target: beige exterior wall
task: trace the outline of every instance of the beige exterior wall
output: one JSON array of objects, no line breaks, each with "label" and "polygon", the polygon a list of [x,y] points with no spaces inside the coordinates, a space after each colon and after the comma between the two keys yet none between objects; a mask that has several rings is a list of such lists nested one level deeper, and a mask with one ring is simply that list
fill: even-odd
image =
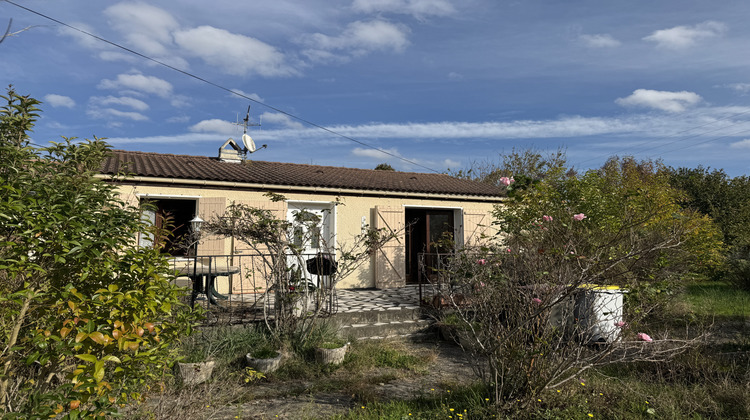
[{"label": "beige exterior wall", "polygon": [[[337,246],[351,242],[354,237],[362,232],[363,219],[367,225],[378,227],[383,225],[382,220],[378,220],[379,214],[376,208],[385,209],[404,210],[409,207],[437,208],[458,210],[462,216],[456,219],[460,224],[456,230],[464,234],[458,240],[475,243],[484,232],[490,235],[491,211],[501,200],[483,201],[470,201],[462,198],[444,199],[437,197],[369,196],[346,194],[346,190],[339,194],[332,192],[311,192],[277,191],[291,201],[328,202],[332,203],[338,200],[341,204],[336,207],[334,232]],[[270,203],[264,195],[265,191],[255,190],[224,190],[214,186],[204,187],[157,185],[128,185],[120,185],[121,197],[131,203],[135,203],[140,197],[185,198],[197,198],[200,216],[205,219],[201,202],[211,203],[211,214],[215,213],[218,203],[224,202],[228,205],[234,202],[266,207],[273,209],[278,217],[286,217],[286,203]],[[337,287],[344,288],[389,287],[399,285],[398,274],[393,274],[394,280],[386,284],[376,279],[379,264],[389,264],[402,272],[404,250],[398,251],[398,247],[405,247],[402,243],[390,244],[397,255],[389,255],[374,256],[369,264],[363,264],[360,269],[341,281]],[[211,241],[210,253],[232,254],[231,240]],[[236,243],[234,252],[242,252],[246,247]],[[219,283],[219,291],[229,291],[228,285]],[[403,217],[399,226],[389,226],[393,229],[403,228]],[[209,250],[201,243],[202,251],[199,247],[199,254]],[[389,257],[390,261],[383,261],[381,257]],[[236,285],[233,291],[238,292]],[[403,234],[399,240],[403,242]]]}]

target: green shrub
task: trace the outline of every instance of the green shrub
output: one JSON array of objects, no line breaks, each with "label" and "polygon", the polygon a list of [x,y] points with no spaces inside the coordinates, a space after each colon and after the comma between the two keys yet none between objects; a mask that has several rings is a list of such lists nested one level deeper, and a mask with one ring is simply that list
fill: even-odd
[{"label": "green shrub", "polygon": [[178,337],[190,334],[199,314],[181,303],[182,291],[171,284],[169,265],[156,249],[138,248],[134,242],[137,234],[151,228],[143,223],[138,210],[122,202],[115,187],[94,177],[110,147],[100,140],[75,142],[72,138],[40,150],[29,145],[28,134],[37,116],[36,99],[18,95],[9,88],[4,107],[0,108],[0,269],[0,342],[5,343],[0,358],[0,408],[7,418],[46,418],[60,416],[102,418],[117,411],[119,405],[140,400],[145,387],[169,374],[171,364],[178,358],[173,345]]}]

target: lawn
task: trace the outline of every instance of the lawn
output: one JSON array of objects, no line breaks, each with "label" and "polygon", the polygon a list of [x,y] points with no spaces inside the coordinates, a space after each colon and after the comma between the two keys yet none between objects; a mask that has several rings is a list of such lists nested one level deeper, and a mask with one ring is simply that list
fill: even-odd
[{"label": "lawn", "polygon": [[738,289],[734,286],[726,282],[716,281],[707,281],[703,282],[698,282],[688,285],[684,293],[681,298],[697,316],[712,316],[732,318],[745,318],[750,316],[750,292],[744,290]]}]

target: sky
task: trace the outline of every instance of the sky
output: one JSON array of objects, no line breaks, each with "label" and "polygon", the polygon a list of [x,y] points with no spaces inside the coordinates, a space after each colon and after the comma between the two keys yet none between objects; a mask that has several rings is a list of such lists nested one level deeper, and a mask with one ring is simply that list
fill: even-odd
[{"label": "sky", "polygon": [[105,137],[116,149],[213,156],[228,138],[240,140],[248,105],[252,126],[247,129],[257,145],[267,144],[247,159],[366,168],[385,162],[402,171],[453,171],[500,160],[502,154],[531,148],[543,153],[565,149],[569,164],[580,170],[599,167],[612,155],[661,160],[672,167],[710,167],[738,177],[750,172],[750,1],[737,0],[296,0],[181,0],[148,2],[15,0],[0,2],[0,34],[10,24],[10,32],[0,44],[0,83],[42,101],[42,113],[32,136],[37,145],[60,140],[61,136],[82,138]]}]

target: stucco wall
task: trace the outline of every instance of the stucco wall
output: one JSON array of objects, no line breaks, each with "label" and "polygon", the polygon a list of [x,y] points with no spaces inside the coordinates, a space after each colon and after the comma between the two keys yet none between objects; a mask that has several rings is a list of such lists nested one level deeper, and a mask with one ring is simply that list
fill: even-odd
[{"label": "stucco wall", "polygon": [[[465,237],[472,235],[476,236],[471,242],[479,236],[475,225],[489,225],[491,221],[490,213],[498,201],[470,201],[462,199],[448,199],[424,197],[398,197],[337,194],[328,192],[317,193],[307,192],[280,192],[290,201],[331,202],[338,200],[342,204],[335,206],[335,241],[338,246],[351,242],[353,237],[361,233],[363,217],[366,225],[377,226],[377,216],[376,208],[397,208],[418,207],[456,209],[462,209],[464,221],[468,227],[462,230]],[[158,185],[120,185],[120,191],[123,199],[133,204],[137,203],[139,198],[147,196],[167,198],[197,198],[198,200],[206,198],[226,198],[226,205],[236,202],[252,204],[268,203],[263,191],[239,190],[224,190],[216,188]],[[370,263],[363,264],[360,269],[340,282],[339,288],[355,288],[374,287],[377,283],[375,279],[376,257]],[[219,251],[225,254],[233,253],[228,239],[220,243],[218,248],[214,247],[214,252]],[[277,216],[284,217],[282,211],[277,211]],[[220,285],[220,289],[226,289],[226,285]]]}]

